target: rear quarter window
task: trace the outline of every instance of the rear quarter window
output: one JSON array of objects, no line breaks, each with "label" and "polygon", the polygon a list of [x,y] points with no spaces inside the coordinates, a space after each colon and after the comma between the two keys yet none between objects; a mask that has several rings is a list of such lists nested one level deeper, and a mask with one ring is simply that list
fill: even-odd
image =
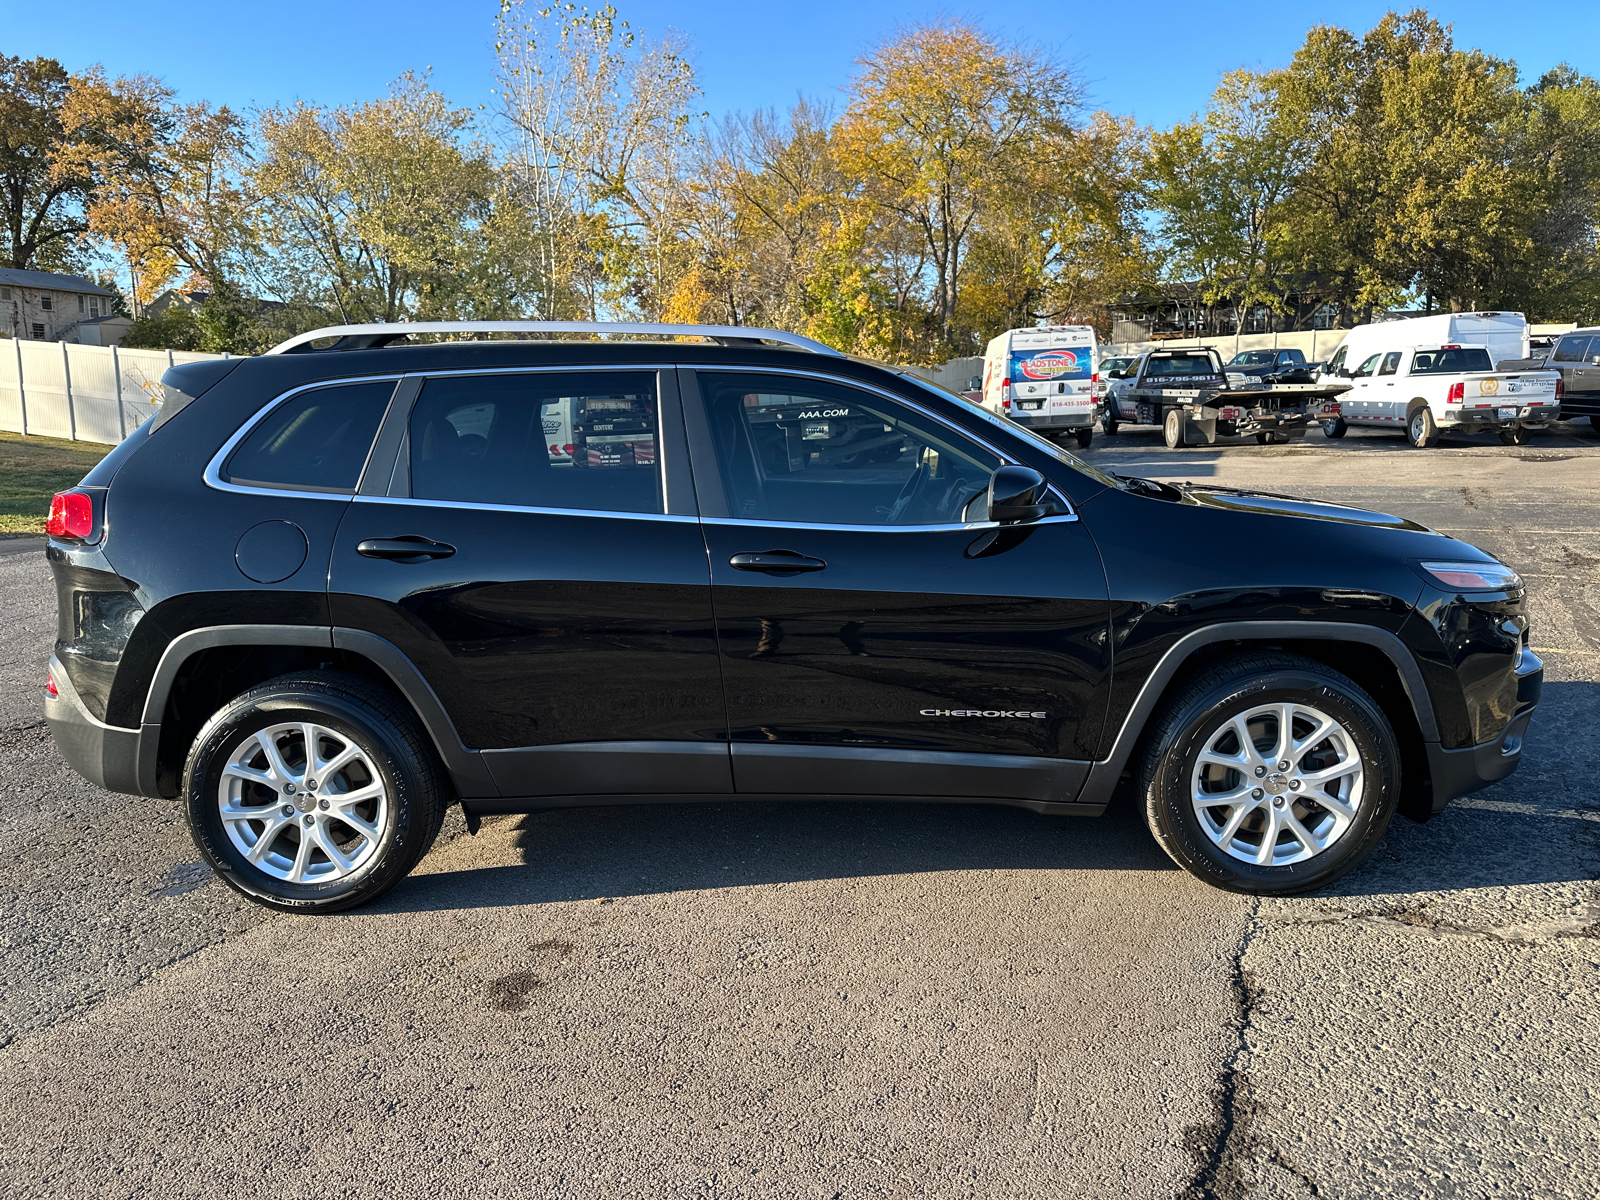
[{"label": "rear quarter window", "polygon": [[234,484],[271,488],[335,492],[354,492],[395,385],[394,380],[319,387],[293,395],[268,413],[236,447],[223,468],[222,477]]}]

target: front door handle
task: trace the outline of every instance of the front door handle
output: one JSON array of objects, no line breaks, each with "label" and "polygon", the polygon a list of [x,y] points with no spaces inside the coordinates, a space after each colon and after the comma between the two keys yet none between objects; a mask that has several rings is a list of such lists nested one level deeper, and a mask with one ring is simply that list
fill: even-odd
[{"label": "front door handle", "polygon": [[790,550],[773,550],[764,552],[745,552],[732,555],[728,564],[735,569],[781,575],[788,575],[825,569],[827,563],[821,559],[811,558]]},{"label": "front door handle", "polygon": [[450,557],[456,552],[454,546],[415,535],[406,535],[395,538],[371,538],[360,541],[356,547],[356,552],[362,556],[399,562],[414,563]]}]

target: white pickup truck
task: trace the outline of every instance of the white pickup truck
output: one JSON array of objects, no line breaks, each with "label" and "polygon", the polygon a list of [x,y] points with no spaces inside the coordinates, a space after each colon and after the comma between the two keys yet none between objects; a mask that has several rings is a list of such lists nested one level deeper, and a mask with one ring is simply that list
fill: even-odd
[{"label": "white pickup truck", "polygon": [[1357,364],[1346,368],[1351,389],[1340,398],[1340,415],[1323,423],[1326,435],[1341,438],[1349,425],[1403,429],[1413,447],[1434,446],[1443,430],[1473,433],[1494,429],[1506,444],[1525,444],[1530,429],[1545,427],[1559,412],[1558,372],[1537,370],[1496,372],[1487,347],[1450,344],[1387,349],[1367,355]]}]

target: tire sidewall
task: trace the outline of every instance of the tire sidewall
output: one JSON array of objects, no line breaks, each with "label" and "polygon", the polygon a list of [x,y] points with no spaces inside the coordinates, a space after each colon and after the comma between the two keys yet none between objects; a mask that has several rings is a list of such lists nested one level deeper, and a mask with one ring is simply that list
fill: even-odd
[{"label": "tire sidewall", "polygon": [[[242,696],[223,708],[202,728],[194,743],[184,776],[184,794],[191,833],[201,854],[225,882],[256,901],[287,911],[324,911],[353,906],[386,889],[413,866],[412,844],[424,834],[418,827],[412,800],[419,782],[395,747],[405,744],[389,723],[360,704],[337,695],[308,690],[282,692],[265,696]],[[356,877],[326,883],[296,884],[274,878],[249,863],[229,837],[218,812],[217,791],[227,759],[245,739],[266,726],[294,721],[309,721],[326,726],[356,742],[368,756],[389,793],[392,818],[381,839],[377,855]]]},{"label": "tire sidewall", "polygon": [[[1272,893],[1310,890],[1332,881],[1362,861],[1386,830],[1398,800],[1398,753],[1382,713],[1362,697],[1349,695],[1311,672],[1282,667],[1244,683],[1218,686],[1191,703],[1178,719],[1170,747],[1158,765],[1148,801],[1159,835],[1182,864],[1210,883],[1235,890]],[[1351,737],[1363,762],[1365,785],[1362,804],[1352,825],[1333,847],[1303,862],[1279,866],[1261,866],[1231,857],[1209,839],[1190,803],[1190,779],[1198,756],[1223,722],[1246,706],[1277,701],[1297,702],[1321,709],[1341,724]]]}]

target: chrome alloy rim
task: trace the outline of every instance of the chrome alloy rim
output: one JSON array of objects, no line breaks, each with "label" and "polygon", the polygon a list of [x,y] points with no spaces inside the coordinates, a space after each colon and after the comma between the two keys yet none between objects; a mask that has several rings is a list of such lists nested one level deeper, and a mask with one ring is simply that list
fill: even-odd
[{"label": "chrome alloy rim", "polygon": [[392,817],[393,803],[369,756],[345,734],[315,723],[295,722],[267,727],[247,737],[234,751],[224,767],[217,791],[218,810],[230,840],[252,865],[274,878],[292,883],[322,883],[347,879],[369,867]]},{"label": "chrome alloy rim", "polygon": [[1230,857],[1263,866],[1279,866],[1305,861],[1335,845],[1352,825],[1364,797],[1364,766],[1353,740],[1343,725],[1314,707],[1292,703],[1267,703],[1246,709],[1223,722],[1210,736],[1195,765],[1191,779],[1191,805],[1208,837]]}]

